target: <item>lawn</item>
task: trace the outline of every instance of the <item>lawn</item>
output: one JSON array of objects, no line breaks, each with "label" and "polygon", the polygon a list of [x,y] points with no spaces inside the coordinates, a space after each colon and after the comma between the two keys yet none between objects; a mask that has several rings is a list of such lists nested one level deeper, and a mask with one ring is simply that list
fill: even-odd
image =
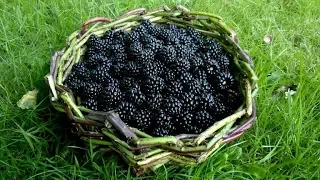
[{"label": "lawn", "polygon": [[[166,166],[145,177],[135,177],[116,155],[109,154],[105,155],[80,148],[83,144],[68,132],[67,120],[65,116],[57,113],[51,108],[47,94],[48,90],[43,78],[49,71],[49,59],[53,52],[64,47],[66,37],[79,28],[85,20],[98,16],[115,17],[128,10],[139,7],[153,7],[163,4],[174,5],[174,1],[159,2],[154,0],[124,1],[98,0],[94,1],[80,0],[61,1],[57,0],[9,0],[0,0],[0,162],[0,179],[162,179],[320,179],[320,89],[319,85],[320,81],[320,0],[303,0],[297,1],[275,0],[248,1],[240,0],[235,1],[227,0],[220,1],[206,0],[175,2],[182,4],[191,9],[216,13],[223,17],[225,22],[237,32],[240,44],[252,56],[259,79],[259,92],[256,98],[258,113],[258,118],[252,129],[246,132],[244,136],[225,146],[207,161],[197,166],[183,167]],[[39,89],[38,106],[36,110],[23,110],[17,107],[16,103],[28,90]],[[264,35],[270,35],[274,38],[271,44],[262,43]],[[294,95],[286,97],[286,87],[296,91]]]}]

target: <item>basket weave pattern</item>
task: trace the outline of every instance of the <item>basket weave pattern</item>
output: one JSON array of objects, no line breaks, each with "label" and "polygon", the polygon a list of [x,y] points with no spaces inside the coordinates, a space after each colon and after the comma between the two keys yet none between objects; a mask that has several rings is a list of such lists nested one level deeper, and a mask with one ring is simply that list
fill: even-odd
[{"label": "basket weave pattern", "polygon": [[[221,17],[216,15],[203,12],[193,12],[181,6],[171,8],[164,6],[151,10],[147,10],[143,8],[130,11],[120,16],[114,20],[102,17],[95,18],[88,21],[83,24],[81,29],[73,33],[67,38],[66,46],[63,50],[55,52],[51,59],[50,72],[45,78],[50,88],[50,95],[52,104],[55,109],[59,111],[67,114],[73,126],[72,132],[78,134],[83,140],[91,143],[97,149],[105,151],[111,150],[119,153],[134,170],[137,174],[141,174],[150,169],[154,170],[167,163],[181,165],[191,165],[203,162],[223,145],[239,137],[250,127],[256,118],[256,110],[253,98],[257,91],[257,77],[252,69],[253,65],[251,58],[238,44],[236,33],[228,28],[222,21]],[[206,36],[212,37],[221,43],[224,48],[234,56],[234,65],[239,69],[240,75],[240,85],[245,98],[242,106],[233,114],[217,122],[200,134],[183,134],[175,136],[157,137],[153,137],[135,128],[129,127],[123,122],[115,112],[99,112],[90,110],[80,105],[79,100],[63,83],[71,71],[73,64],[82,60],[86,49],[86,42],[91,34],[95,34],[101,36],[109,29],[130,31],[131,28],[139,24],[147,19],[156,24],[174,24],[180,27],[190,27],[194,28]]]}]

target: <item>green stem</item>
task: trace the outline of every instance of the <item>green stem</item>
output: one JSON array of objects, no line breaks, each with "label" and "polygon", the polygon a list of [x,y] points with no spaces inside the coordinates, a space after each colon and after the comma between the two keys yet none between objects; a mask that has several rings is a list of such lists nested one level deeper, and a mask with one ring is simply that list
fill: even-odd
[{"label": "green stem", "polygon": [[188,158],[184,156],[174,155],[170,155],[169,159],[170,159],[176,163],[179,164],[190,165],[194,165],[196,164],[196,160],[191,158]]},{"label": "green stem", "polygon": [[179,146],[181,146],[183,145],[182,141],[181,141],[174,136],[169,136],[165,137],[158,137],[146,138],[142,138],[134,139],[132,142],[138,146],[153,146],[157,145],[172,144]]},{"label": "green stem", "polygon": [[164,152],[159,154],[158,154],[148,158],[144,160],[139,161],[138,160],[137,165],[142,166],[153,162],[159,160],[168,156],[172,154],[171,152]]},{"label": "green stem", "polygon": [[206,138],[215,132],[222,127],[231,122],[239,118],[245,114],[246,112],[245,108],[244,110],[239,111],[217,122],[206,130],[199,135],[193,142],[193,144],[198,145],[202,143]]},{"label": "green stem", "polygon": [[253,108],[252,110],[252,89],[250,83],[247,79],[243,80],[245,81],[245,85],[246,97],[246,104],[247,116],[251,116]]},{"label": "green stem", "polygon": [[192,11],[188,12],[185,12],[182,14],[187,15],[194,15],[207,16],[218,19],[218,20],[222,20],[222,17],[219,16],[211,13],[203,12],[197,12]]},{"label": "green stem", "polygon": [[218,151],[216,151],[220,146],[220,145],[224,144],[222,143],[222,139],[221,139],[219,140],[218,140],[212,148],[212,149],[207,152],[203,154],[197,159],[197,163],[201,163],[205,161],[210,155],[213,155],[211,154]]},{"label": "green stem", "polygon": [[116,136],[109,132],[109,129],[108,131],[105,127],[103,130],[102,128],[102,133],[107,136],[114,141],[120,144],[128,149],[130,149],[130,146],[125,142],[121,140]]},{"label": "green stem", "polygon": [[163,152],[163,150],[161,149],[156,149],[151,151],[135,156],[134,159],[137,160],[144,159],[148,157],[152,156],[159,153]]},{"label": "green stem", "polygon": [[85,118],[84,116],[78,108],[76,104],[72,101],[70,96],[69,93],[65,92],[63,92],[60,96],[64,101],[71,109],[75,114],[77,116],[81,118]]},{"label": "green stem", "polygon": [[93,139],[85,137],[81,137],[81,139],[87,142],[89,142],[93,144],[99,145],[103,145],[112,146],[114,145],[112,142],[98,139]]},{"label": "green stem", "polygon": [[133,131],[139,136],[146,138],[151,138],[153,137],[135,128],[131,128],[132,132]]}]

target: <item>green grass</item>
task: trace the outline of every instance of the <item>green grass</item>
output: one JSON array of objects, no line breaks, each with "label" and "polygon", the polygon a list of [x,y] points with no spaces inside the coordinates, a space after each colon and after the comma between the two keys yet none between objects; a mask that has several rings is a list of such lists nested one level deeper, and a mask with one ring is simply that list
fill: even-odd
[{"label": "green grass", "polygon": [[[284,0],[238,1],[222,1],[199,0],[195,1],[176,1],[194,10],[213,12],[222,16],[227,24],[237,32],[241,45],[253,58],[256,65],[255,70],[259,76],[260,91],[256,99],[258,111],[258,119],[252,128],[239,139],[225,146],[205,163],[192,167],[176,167],[168,166],[160,168],[156,173],[148,175],[146,179],[316,179],[320,178],[320,113],[319,78],[320,46],[320,1],[314,0],[288,1]],[[43,76],[49,72],[49,59],[53,52],[64,47],[66,37],[74,31],[80,28],[82,23],[87,19],[98,16],[114,17],[130,9],[138,7],[152,7],[165,3],[174,5],[174,1],[159,2],[154,0],[126,1],[96,0],[97,1],[77,0],[62,1],[24,0],[0,0],[0,161],[0,179],[141,179],[133,175],[117,156],[75,148],[82,145],[68,131],[67,120],[65,116],[56,113],[50,106],[47,95],[48,89],[44,83]],[[21,110],[15,104],[26,92],[35,88],[39,89],[39,107],[35,110]],[[291,97],[285,98],[284,92],[276,93],[277,88],[292,84],[297,86],[297,93]],[[274,41],[270,44],[263,44],[263,37],[267,34],[273,35]]]}]

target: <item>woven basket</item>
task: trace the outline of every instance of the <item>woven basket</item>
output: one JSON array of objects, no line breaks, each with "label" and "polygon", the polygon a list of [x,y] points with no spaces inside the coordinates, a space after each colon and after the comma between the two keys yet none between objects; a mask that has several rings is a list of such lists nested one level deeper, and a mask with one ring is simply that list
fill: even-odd
[{"label": "woven basket", "polygon": [[[108,18],[100,17],[89,20],[82,25],[82,29],[73,33],[67,38],[66,47],[62,50],[57,52],[52,56],[51,61],[50,73],[45,76],[46,81],[50,87],[50,95],[52,104],[55,109],[59,111],[67,114],[72,125],[72,132],[77,134],[85,141],[89,142],[97,150],[109,151],[111,150],[117,152],[132,168],[138,175],[142,174],[148,170],[154,170],[165,164],[188,165],[193,165],[203,162],[222,146],[222,145],[231,141],[242,135],[244,131],[251,127],[252,123],[256,118],[256,110],[253,99],[257,91],[257,77],[252,69],[253,65],[250,57],[238,44],[235,32],[229,29],[222,21],[221,17],[208,13],[191,11],[181,6],[171,8],[164,6],[151,10],[147,10],[143,8],[133,10],[126,13],[113,20]],[[129,127],[123,122],[115,112],[101,112],[93,111],[79,105],[79,99],[63,84],[65,80],[70,73],[73,65],[82,60],[86,49],[86,42],[91,34],[95,34],[101,36],[109,29],[130,31],[132,27],[139,25],[142,21],[147,19],[156,24],[174,24],[180,27],[192,27],[198,30],[203,35],[212,37],[219,41],[226,50],[234,55],[234,65],[239,69],[240,77],[240,81],[239,85],[243,92],[245,98],[243,103],[235,113],[217,122],[200,134],[183,134],[175,136],[157,137],[153,137],[135,128]],[[92,24],[89,29],[88,24]]]}]

